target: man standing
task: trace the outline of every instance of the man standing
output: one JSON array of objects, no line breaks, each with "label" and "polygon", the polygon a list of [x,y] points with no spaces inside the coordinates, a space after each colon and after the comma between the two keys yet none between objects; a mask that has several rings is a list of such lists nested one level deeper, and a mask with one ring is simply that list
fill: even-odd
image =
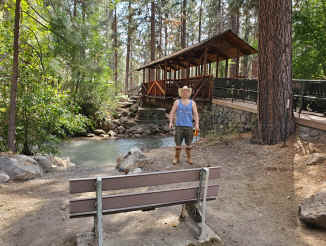
[{"label": "man standing", "polygon": [[173,163],[174,165],[180,162],[180,155],[182,147],[181,146],[184,138],[185,139],[187,159],[187,163],[192,164],[191,155],[191,145],[193,138],[193,118],[195,122],[195,129],[198,133],[199,129],[199,118],[196,103],[192,100],[189,99],[191,95],[192,89],[186,86],[182,86],[184,87],[178,89],[178,93],[181,98],[175,101],[172,107],[169,117],[169,127],[173,129],[173,121],[176,115],[176,120],[175,141],[176,145],[175,156]]}]

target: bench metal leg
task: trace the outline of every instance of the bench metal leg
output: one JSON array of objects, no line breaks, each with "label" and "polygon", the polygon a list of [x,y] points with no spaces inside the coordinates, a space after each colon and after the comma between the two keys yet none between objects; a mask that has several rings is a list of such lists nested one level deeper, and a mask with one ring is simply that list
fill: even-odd
[{"label": "bench metal leg", "polygon": [[208,234],[206,222],[206,204],[208,183],[209,173],[209,169],[207,168],[202,168],[201,172],[200,183],[198,204],[199,210],[201,217],[201,222],[199,240],[200,242],[208,240]]},{"label": "bench metal leg", "polygon": [[103,229],[102,216],[103,218],[102,209],[102,179],[101,177],[97,177],[96,186],[96,207],[97,211],[94,222],[95,224],[95,231],[96,237],[98,244],[98,246],[103,246]]}]

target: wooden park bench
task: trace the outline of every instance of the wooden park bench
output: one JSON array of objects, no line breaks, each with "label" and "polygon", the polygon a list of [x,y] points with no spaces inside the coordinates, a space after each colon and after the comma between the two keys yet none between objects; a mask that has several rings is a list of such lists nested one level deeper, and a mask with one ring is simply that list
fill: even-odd
[{"label": "wooden park bench", "polygon": [[[70,200],[70,218],[85,217],[94,217],[94,229],[96,233],[96,238],[99,246],[103,245],[102,215],[111,214],[141,210],[145,211],[154,209],[160,207],[171,206],[180,204],[195,205],[199,213],[200,230],[199,241],[207,240],[206,209],[206,201],[217,199],[218,185],[208,182],[218,178],[220,174],[220,167],[210,167],[208,168],[201,168],[180,170],[155,172],[140,174],[118,176],[77,179],[73,179],[69,181],[71,194],[90,192],[96,192],[96,197]],[[103,191],[129,190],[141,187],[153,187],[146,192],[130,193],[123,192],[113,195],[102,196]],[[185,206],[183,206],[180,217],[185,215]],[[176,184],[183,187],[174,188]]]}]

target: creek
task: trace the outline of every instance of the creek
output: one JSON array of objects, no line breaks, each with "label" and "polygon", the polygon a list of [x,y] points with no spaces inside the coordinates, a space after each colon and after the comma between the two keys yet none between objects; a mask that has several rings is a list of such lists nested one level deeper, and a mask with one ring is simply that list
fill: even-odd
[{"label": "creek", "polygon": [[62,157],[69,158],[71,162],[75,163],[77,165],[81,165],[91,167],[107,165],[115,166],[117,157],[129,151],[133,147],[137,147],[140,149],[145,150],[163,147],[167,147],[174,146],[174,137],[149,137],[147,138],[139,138],[117,139],[116,140],[110,139],[106,140],[88,139],[75,139],[68,141],[64,142],[59,148],[59,156]]}]

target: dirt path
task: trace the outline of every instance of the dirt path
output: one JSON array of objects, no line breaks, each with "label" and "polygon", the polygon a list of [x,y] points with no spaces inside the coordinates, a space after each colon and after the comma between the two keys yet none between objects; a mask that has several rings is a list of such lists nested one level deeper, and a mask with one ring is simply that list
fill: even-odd
[{"label": "dirt path", "polygon": [[[194,147],[194,167],[209,166],[222,166],[221,189],[216,201],[209,202],[208,215],[208,224],[222,239],[226,246],[319,246],[326,245],[326,235],[322,232],[308,230],[297,221],[297,204],[307,192],[308,187],[323,185],[324,180],[319,177],[315,180],[311,173],[301,166],[293,166],[294,151],[291,142],[284,149],[279,145],[269,146],[250,145],[248,135],[240,139],[220,140],[209,140],[201,142]],[[78,169],[65,173],[52,174],[39,179],[26,182],[5,184],[0,186],[0,246],[47,246],[67,246],[74,245],[73,238],[77,232],[89,231],[92,227],[93,219],[85,218],[71,220],[67,216],[68,212],[67,203],[69,198],[68,189],[68,179],[75,177],[87,177],[99,175],[114,175],[118,172],[109,168],[95,169]],[[104,230],[115,236],[129,240],[130,244],[145,237],[152,237],[153,242],[165,240],[167,245],[174,245],[168,239],[172,234],[177,235],[177,231],[183,229],[175,223],[180,208],[171,207],[144,213],[140,212],[127,213],[104,217]],[[160,148],[146,154],[154,159],[153,164],[145,167],[145,171],[160,170],[167,170],[190,167],[185,161],[184,155],[181,165],[176,167],[171,164],[173,148]],[[325,171],[324,167],[314,167],[313,173],[323,172],[324,177]],[[309,178],[315,181],[309,183]]]}]

